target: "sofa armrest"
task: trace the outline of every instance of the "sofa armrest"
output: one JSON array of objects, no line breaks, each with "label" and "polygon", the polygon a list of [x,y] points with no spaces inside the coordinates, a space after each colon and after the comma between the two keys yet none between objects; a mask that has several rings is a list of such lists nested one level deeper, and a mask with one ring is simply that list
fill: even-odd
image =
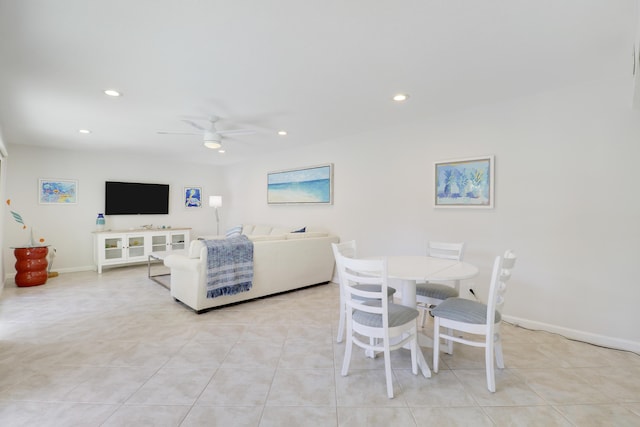
[{"label": "sofa armrest", "polygon": [[224,235],[199,235],[198,237],[197,235],[197,240],[223,240],[227,237]]},{"label": "sofa armrest", "polygon": [[164,265],[172,269],[192,271],[198,271],[202,262],[204,262],[199,258],[189,258],[183,255],[176,254],[172,254],[165,257],[164,261]]}]

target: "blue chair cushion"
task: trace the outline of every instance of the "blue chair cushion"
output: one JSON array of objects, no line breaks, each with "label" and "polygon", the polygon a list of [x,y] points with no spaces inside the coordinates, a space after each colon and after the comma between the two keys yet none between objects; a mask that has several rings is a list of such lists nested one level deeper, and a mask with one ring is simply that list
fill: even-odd
[{"label": "blue chair cushion", "polygon": [[[479,302],[461,298],[449,298],[444,301],[431,310],[432,315],[435,316],[461,322],[473,324],[486,324],[487,305]],[[497,310],[495,313],[495,322],[497,323],[501,321],[501,315]]]},{"label": "blue chair cushion", "polygon": [[[380,292],[380,285],[364,285],[360,284],[362,285],[355,285],[354,288],[357,289],[369,292]],[[387,287],[387,291],[388,297],[392,297],[395,293],[396,291],[397,290],[391,287]],[[362,299],[355,296],[353,296],[354,299]]]},{"label": "blue chair cushion", "polygon": [[441,300],[445,300],[449,298],[458,297],[459,295],[455,288],[446,285],[428,282],[423,284],[416,284],[416,295],[419,296]]},{"label": "blue chair cushion", "polygon": [[[417,318],[419,314],[418,310],[401,305],[390,303],[388,304],[389,316],[389,326],[391,327],[403,325]],[[366,326],[373,327],[382,328],[382,315],[380,314],[369,313],[357,310],[354,310],[353,315],[353,321]],[[379,299],[374,301],[368,301],[363,304],[367,305],[381,307],[381,302]]]}]

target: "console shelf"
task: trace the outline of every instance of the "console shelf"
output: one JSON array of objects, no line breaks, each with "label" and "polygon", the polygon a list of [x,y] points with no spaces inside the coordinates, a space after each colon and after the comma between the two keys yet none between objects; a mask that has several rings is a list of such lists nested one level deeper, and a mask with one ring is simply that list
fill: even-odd
[{"label": "console shelf", "polygon": [[101,275],[103,266],[108,266],[146,262],[150,253],[157,253],[188,249],[190,242],[190,228],[173,228],[169,229],[155,229],[94,231],[94,261],[97,272]]}]

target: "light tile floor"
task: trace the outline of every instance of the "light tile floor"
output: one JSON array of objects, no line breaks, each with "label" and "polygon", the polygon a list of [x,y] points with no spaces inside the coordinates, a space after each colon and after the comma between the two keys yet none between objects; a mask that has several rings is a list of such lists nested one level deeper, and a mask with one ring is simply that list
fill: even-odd
[{"label": "light tile floor", "polygon": [[[348,377],[340,376],[344,344],[335,343],[338,309],[338,285],[329,284],[220,309],[198,315],[172,299],[167,290],[146,277],[146,266],[106,269],[102,275],[91,272],[62,274],[41,287],[19,288],[8,282],[0,299],[0,426],[289,426],[507,426],[640,426],[640,355],[600,348],[543,332],[535,332],[504,325],[505,370],[497,370],[497,393],[486,391],[482,350],[457,345],[453,356],[443,355],[441,371],[430,379],[411,374],[408,351],[393,352],[395,399],[386,398],[383,359],[368,359],[359,351],[355,351]],[[431,365],[432,349],[423,348]]]}]

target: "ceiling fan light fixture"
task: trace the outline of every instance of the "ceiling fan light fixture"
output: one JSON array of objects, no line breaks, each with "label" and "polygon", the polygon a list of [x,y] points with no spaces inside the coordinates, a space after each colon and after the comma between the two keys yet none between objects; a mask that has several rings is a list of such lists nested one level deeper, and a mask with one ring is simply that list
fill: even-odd
[{"label": "ceiling fan light fixture", "polygon": [[222,147],[221,141],[221,137],[217,133],[209,131],[205,131],[204,140],[204,146],[211,149],[217,149]]},{"label": "ceiling fan light fixture", "polygon": [[216,149],[221,148],[222,144],[218,141],[214,141],[214,140],[209,141],[205,140],[204,142],[204,146],[211,149]]}]

